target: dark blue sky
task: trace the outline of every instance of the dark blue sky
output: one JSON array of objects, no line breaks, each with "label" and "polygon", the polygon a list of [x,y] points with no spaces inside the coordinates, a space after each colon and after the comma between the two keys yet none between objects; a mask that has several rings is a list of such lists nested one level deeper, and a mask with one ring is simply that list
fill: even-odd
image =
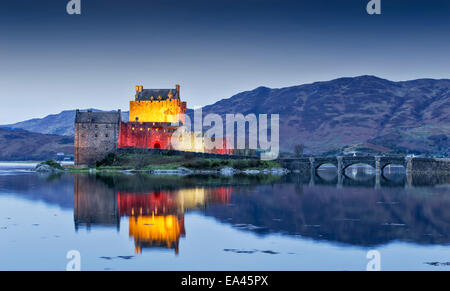
[{"label": "dark blue sky", "polygon": [[166,88],[181,84],[182,96],[190,107],[206,105],[239,92],[260,86],[281,87],[346,76],[369,74],[395,80],[422,78],[450,78],[450,1],[382,0],[382,15],[367,15],[365,8],[369,0],[316,0],[312,1],[268,0],[82,0],[82,15],[68,15],[65,8],[68,0],[1,0],[0,5],[0,125],[74,108],[127,109],[128,103],[134,96],[134,85],[141,84],[146,88]]}]

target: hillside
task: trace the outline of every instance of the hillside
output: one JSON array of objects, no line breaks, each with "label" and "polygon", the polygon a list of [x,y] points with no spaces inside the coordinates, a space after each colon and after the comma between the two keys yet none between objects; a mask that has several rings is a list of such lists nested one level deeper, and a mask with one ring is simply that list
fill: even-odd
[{"label": "hillside", "polygon": [[304,144],[307,152],[317,153],[331,151],[352,145],[365,144],[371,147],[383,146],[393,150],[413,150],[446,153],[450,153],[450,80],[441,80],[425,79],[401,82],[395,82],[371,76],[362,76],[353,78],[342,78],[329,81],[278,89],[260,87],[251,91],[243,92],[203,108],[204,114],[215,113],[223,116],[227,113],[256,113],[280,114],[280,142],[283,149],[291,151],[296,144]]},{"label": "hillside", "polygon": [[[36,118],[20,122],[14,124],[4,125],[2,127],[19,129],[23,129],[28,131],[41,133],[46,134],[54,134],[59,135],[74,136],[74,123],[76,110],[66,110],[56,114],[49,115],[43,118]],[[128,112],[123,112],[122,115],[124,120],[128,120]],[[92,111],[97,112],[101,112],[102,110],[95,109],[91,109]]]},{"label": "hillside", "polygon": [[74,149],[73,144],[73,137],[52,135],[31,132],[20,129],[12,129],[0,128],[0,160],[5,161],[32,160],[41,160],[54,159],[57,153],[62,152],[69,154],[73,154]]},{"label": "hillside", "polygon": [[[276,89],[260,87],[250,91],[243,92],[203,108],[204,114],[215,113],[223,116],[228,113],[280,114],[280,142],[283,151],[292,151],[295,144],[305,144],[305,152],[316,153],[339,151],[343,148],[357,149],[366,148],[376,151],[399,152],[413,151],[450,154],[450,80],[423,79],[399,82],[395,82],[372,76],[361,76],[352,78],[342,78],[328,81]],[[73,110],[39,119],[35,119],[8,126],[44,133],[73,135],[73,123],[75,111]],[[192,116],[192,110],[188,110],[188,114]],[[124,111],[124,120],[128,114]]]}]

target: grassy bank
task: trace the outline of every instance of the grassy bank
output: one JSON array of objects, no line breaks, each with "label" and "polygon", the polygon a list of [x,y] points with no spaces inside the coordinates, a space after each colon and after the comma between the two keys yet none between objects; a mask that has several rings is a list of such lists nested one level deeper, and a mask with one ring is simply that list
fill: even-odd
[{"label": "grassy bank", "polygon": [[[170,170],[182,167],[194,170],[219,170],[226,167],[230,167],[241,170],[250,169],[261,169],[282,168],[276,161],[264,161],[256,159],[242,159],[238,160],[224,159],[217,159],[215,158],[207,159],[188,154],[186,155],[174,155],[166,154],[166,155],[142,153],[136,154],[137,153],[115,154],[111,153],[101,161],[97,162],[96,168],[99,170],[109,171],[135,169],[136,170],[150,170],[161,169]],[[71,171],[80,172],[86,171],[88,169],[71,169]]]}]

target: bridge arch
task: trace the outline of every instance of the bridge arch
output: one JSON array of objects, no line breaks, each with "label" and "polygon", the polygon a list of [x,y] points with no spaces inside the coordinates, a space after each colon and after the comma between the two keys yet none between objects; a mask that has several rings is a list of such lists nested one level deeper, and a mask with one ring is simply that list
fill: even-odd
[{"label": "bridge arch", "polygon": [[363,164],[368,165],[376,169],[376,160],[374,157],[370,156],[365,156],[361,157],[342,157],[342,170],[344,171],[348,168],[355,165]]},{"label": "bridge arch", "polygon": [[407,162],[406,158],[402,157],[380,157],[379,160],[379,168],[381,172],[388,166],[391,165],[400,165],[404,167],[406,170],[407,166]]},{"label": "bridge arch", "polygon": [[352,167],[357,166],[369,166],[374,169],[376,169],[376,166],[374,164],[362,162],[358,162],[356,163],[344,164],[342,168],[343,172],[344,171]]},{"label": "bridge arch", "polygon": [[392,162],[393,163],[388,163],[381,165],[380,166],[380,170],[383,171],[389,166],[400,166],[404,168],[405,169],[406,169],[406,165],[400,163]]},{"label": "bridge arch", "polygon": [[[380,165],[380,174],[384,179],[389,181],[390,180],[389,176],[394,175],[394,176],[399,174],[404,175],[406,171],[406,166],[395,162],[391,163],[387,163],[382,165]],[[391,168],[388,166],[398,166],[396,170],[394,169],[391,173]],[[389,172],[387,174],[386,172],[386,168],[389,168]]]},{"label": "bridge arch", "polygon": [[313,166],[315,171],[317,171],[321,166],[329,164],[330,165],[334,165],[338,170],[339,168],[339,163],[336,157],[322,157],[320,158],[314,158],[312,161],[312,166]]},{"label": "bridge arch", "polygon": [[364,181],[368,181],[372,179],[376,176],[376,168],[372,165],[369,163],[351,163],[344,166],[341,172],[342,175],[352,180]]},{"label": "bridge arch", "polygon": [[315,166],[315,170],[319,170],[319,168],[321,168],[323,166],[327,165],[335,167],[337,169],[338,169],[338,165],[337,163],[327,162],[323,162],[321,163],[316,163]]}]

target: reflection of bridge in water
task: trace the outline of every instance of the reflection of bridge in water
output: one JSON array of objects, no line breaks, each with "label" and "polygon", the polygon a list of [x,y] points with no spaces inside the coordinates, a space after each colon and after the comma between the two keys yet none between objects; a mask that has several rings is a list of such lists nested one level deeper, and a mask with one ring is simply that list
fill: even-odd
[{"label": "reflection of bridge in water", "polygon": [[351,157],[345,157],[339,156],[337,157],[319,157],[297,158],[287,158],[277,160],[285,167],[292,171],[298,171],[304,174],[309,174],[310,178],[310,184],[321,183],[325,182],[318,174],[320,168],[325,165],[331,165],[335,167],[337,172],[335,184],[339,186],[346,185],[353,185],[359,183],[347,174],[347,170],[356,165],[367,165],[372,167],[375,171],[374,180],[374,186],[379,187],[385,184],[392,184],[391,179],[385,175],[385,169],[391,166],[403,166],[406,178],[403,182],[405,186],[412,186],[415,184],[414,179],[424,175],[445,174],[450,173],[450,159],[440,158],[420,158],[398,157],[373,156]]}]

